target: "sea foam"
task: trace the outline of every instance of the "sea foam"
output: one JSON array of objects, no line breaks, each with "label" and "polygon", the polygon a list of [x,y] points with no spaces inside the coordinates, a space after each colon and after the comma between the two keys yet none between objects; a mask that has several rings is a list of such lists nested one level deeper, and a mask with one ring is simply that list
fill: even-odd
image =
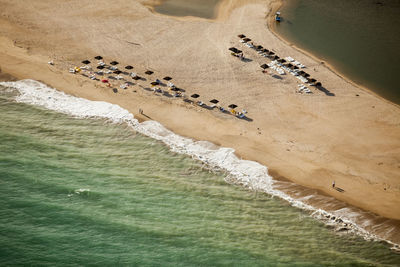
[{"label": "sea foam", "polygon": [[[17,89],[20,94],[14,99],[19,102],[41,106],[49,109],[81,118],[103,118],[115,123],[127,123],[136,131],[142,134],[163,142],[174,152],[189,155],[194,159],[203,162],[208,168],[221,170],[227,173],[227,182],[241,185],[251,190],[262,192],[288,201],[292,206],[309,211],[313,217],[321,220],[327,224],[333,226],[338,230],[357,234],[368,240],[384,240],[393,245],[393,249],[399,249],[398,245],[367,231],[361,222],[363,214],[353,209],[343,211],[343,209],[332,212],[328,212],[305,203],[301,199],[297,199],[273,187],[276,182],[268,173],[268,168],[256,162],[240,159],[234,154],[235,150],[231,148],[219,147],[207,141],[197,141],[177,135],[156,121],[147,121],[139,123],[129,111],[117,105],[101,101],[93,101],[68,95],[49,87],[42,83],[30,79],[13,82],[0,82],[0,85]],[[309,196],[302,199],[309,199]]]}]

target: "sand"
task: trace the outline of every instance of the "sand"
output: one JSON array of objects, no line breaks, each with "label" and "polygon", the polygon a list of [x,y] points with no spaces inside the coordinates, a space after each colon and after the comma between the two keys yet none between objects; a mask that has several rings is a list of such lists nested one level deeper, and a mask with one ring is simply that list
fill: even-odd
[{"label": "sand", "polygon": [[[222,146],[235,148],[240,157],[259,162],[269,167],[270,173],[277,179],[287,179],[305,187],[390,219],[397,228],[390,239],[400,242],[400,158],[400,111],[399,107],[348,81],[334,72],[325,64],[283,41],[268,29],[266,17],[273,7],[280,3],[265,0],[241,1],[225,1],[220,4],[218,16],[214,21],[192,17],[176,18],[155,14],[149,7],[157,1],[104,1],[73,0],[11,1],[0,0],[0,67],[3,73],[0,78],[7,80],[6,74],[21,79],[28,78],[38,80],[67,93],[92,100],[102,100],[117,104],[130,111],[141,120],[151,119],[158,121],[178,134],[200,140],[207,140]],[[154,77],[172,76],[176,85],[186,90],[186,94],[199,93],[203,102],[216,98],[225,106],[234,103],[248,111],[251,122],[184,103],[180,100],[157,96],[137,86],[115,93],[103,85],[80,76],[68,73],[68,68],[87,58],[92,58],[99,54],[110,60],[133,65],[138,75],[149,69],[155,71]],[[313,95],[296,94],[298,80],[288,74],[278,78],[262,73],[259,65],[268,62],[253,50],[240,44],[237,34],[245,33],[256,42],[274,51],[281,57],[291,56],[307,66],[307,72],[322,82],[324,86],[334,97],[313,89]],[[251,61],[243,62],[231,56],[227,49],[233,45],[242,50]],[[345,191],[341,193],[330,187],[333,181]],[[52,59],[56,65],[51,66],[46,63]],[[146,116],[137,113],[140,107]],[[144,87],[149,81],[141,83]],[[318,206],[324,203],[312,203]],[[326,205],[326,209],[335,209]]]}]

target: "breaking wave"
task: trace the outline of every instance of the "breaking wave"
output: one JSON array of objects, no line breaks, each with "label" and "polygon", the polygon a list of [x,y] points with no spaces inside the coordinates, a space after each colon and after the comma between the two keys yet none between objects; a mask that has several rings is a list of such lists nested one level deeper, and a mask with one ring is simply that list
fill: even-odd
[{"label": "breaking wave", "polygon": [[[243,160],[236,157],[234,148],[219,147],[207,141],[197,141],[180,136],[167,129],[156,121],[147,121],[139,123],[129,111],[117,105],[101,101],[93,101],[68,95],[49,87],[42,83],[30,79],[13,82],[1,82],[0,85],[13,88],[19,92],[15,100],[19,102],[41,106],[49,109],[81,118],[101,118],[116,123],[126,123],[136,131],[142,134],[163,142],[174,152],[189,155],[194,159],[203,162],[205,166],[211,170],[221,170],[227,174],[225,179],[228,183],[237,184],[258,192],[264,192],[274,197],[278,197],[287,201],[293,206],[310,212],[312,216],[335,228],[337,232],[353,233],[359,235],[368,240],[383,240],[388,242],[394,250],[400,250],[400,246],[390,241],[390,235],[376,234],[377,233],[389,233],[396,230],[390,220],[386,218],[382,223],[382,218],[378,216],[351,206],[343,207],[329,212],[306,203],[311,199],[319,199],[324,198],[325,202],[339,201],[331,197],[316,195],[309,195],[296,198],[286,193],[281,189],[296,186],[292,183],[274,180],[268,173],[268,167],[253,161]],[[374,220],[374,216],[381,219]]]}]

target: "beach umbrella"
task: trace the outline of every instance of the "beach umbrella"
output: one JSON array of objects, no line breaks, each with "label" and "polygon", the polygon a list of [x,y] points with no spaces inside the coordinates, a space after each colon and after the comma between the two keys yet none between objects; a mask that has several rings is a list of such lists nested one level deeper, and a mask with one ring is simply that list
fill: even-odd
[{"label": "beach umbrella", "polygon": [[173,87],[169,89],[172,91],[180,91],[180,89],[176,87]]},{"label": "beach umbrella", "polygon": [[153,71],[147,70],[145,73],[145,74],[150,75],[154,73]]},{"label": "beach umbrella", "polygon": [[133,69],[133,66],[129,65],[125,66],[125,69],[129,69],[127,70]]},{"label": "beach umbrella", "polygon": [[315,86],[320,87],[322,86],[321,82],[317,82],[315,85]]},{"label": "beach umbrella", "polygon": [[259,45],[255,47],[257,48],[255,49],[259,50],[263,49],[263,46]]},{"label": "beach umbrella", "polygon": [[228,106],[229,108],[234,109],[238,106],[236,104],[232,104]]},{"label": "beach umbrella", "polygon": [[236,53],[242,53],[242,50],[237,49]]},{"label": "beach umbrella", "polygon": [[84,64],[88,64],[92,63],[88,60],[85,60],[81,62]]},{"label": "beach umbrella", "polygon": [[238,53],[238,49],[234,47],[230,47],[232,48],[229,48],[229,50],[235,53]]},{"label": "beach umbrella", "polygon": [[163,78],[164,80],[168,81],[172,80],[172,78],[168,76],[167,76]]},{"label": "beach umbrella", "polygon": [[192,98],[197,98],[201,96],[197,94],[196,94],[191,95]]},{"label": "beach umbrella", "polygon": [[239,34],[238,37],[240,38],[244,38],[247,37],[243,34]]},{"label": "beach umbrella", "polygon": [[296,72],[301,75],[304,75],[305,72],[301,70],[301,71]]},{"label": "beach umbrella", "polygon": [[299,67],[297,66],[292,67],[295,69],[299,69]]},{"label": "beach umbrella", "polygon": [[215,99],[210,100],[210,102],[214,104],[220,103],[219,102],[219,101]]},{"label": "beach umbrella", "polygon": [[117,74],[121,74],[123,72],[119,70],[114,71],[113,73]]},{"label": "beach umbrella", "polygon": [[315,83],[317,80],[313,78],[312,78],[307,80],[310,81],[308,82]]},{"label": "beach umbrella", "polygon": [[269,53],[269,50],[264,48],[263,51],[265,53]]},{"label": "beach umbrella", "polygon": [[154,86],[159,85],[159,83],[157,82],[151,82],[151,85]]},{"label": "beach umbrella", "polygon": [[310,74],[306,73],[305,72],[303,76],[306,77],[310,77]]},{"label": "beach umbrella", "polygon": [[102,70],[100,69],[104,69],[104,66],[97,66],[96,68]]},{"label": "beach umbrella", "polygon": [[266,69],[270,67],[266,64],[264,64],[260,66],[261,68]]},{"label": "beach umbrella", "polygon": [[248,42],[252,40],[249,38],[244,38],[243,40],[244,42]]},{"label": "beach umbrella", "polygon": [[141,79],[141,77],[139,76],[135,76],[133,77],[132,78],[132,79],[137,80]]},{"label": "beach umbrella", "polygon": [[93,57],[97,60],[102,60],[104,58],[101,56],[100,56]]},{"label": "beach umbrella", "polygon": [[118,65],[120,63],[116,61],[113,61],[109,63],[112,65]]},{"label": "beach umbrella", "polygon": [[271,52],[270,50],[269,55],[274,55],[275,54],[272,50]]},{"label": "beach umbrella", "polygon": [[110,82],[106,79],[101,80],[102,83],[108,83]]},{"label": "beach umbrella", "polygon": [[290,68],[294,67],[293,66],[293,64],[290,63],[286,65],[289,67]]},{"label": "beach umbrella", "polygon": [[279,56],[275,55],[273,59],[276,60],[280,59],[279,58]]}]

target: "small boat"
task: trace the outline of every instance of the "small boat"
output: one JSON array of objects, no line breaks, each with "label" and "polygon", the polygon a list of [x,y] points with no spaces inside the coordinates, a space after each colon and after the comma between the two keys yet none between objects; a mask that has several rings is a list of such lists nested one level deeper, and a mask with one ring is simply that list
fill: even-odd
[{"label": "small boat", "polygon": [[281,20],[280,13],[279,11],[277,12],[276,12],[275,16],[275,20],[278,22],[282,21]]}]

